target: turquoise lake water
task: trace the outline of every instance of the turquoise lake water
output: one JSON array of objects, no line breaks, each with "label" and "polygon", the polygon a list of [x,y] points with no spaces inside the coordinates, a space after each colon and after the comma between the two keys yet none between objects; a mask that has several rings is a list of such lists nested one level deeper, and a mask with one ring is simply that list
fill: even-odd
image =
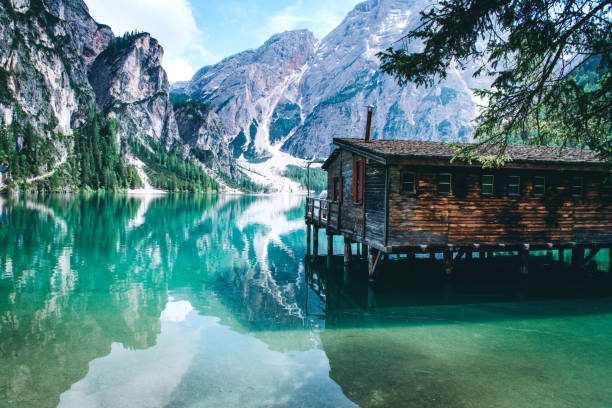
[{"label": "turquoise lake water", "polygon": [[[608,271],[608,250],[602,251],[581,271],[570,270],[567,254],[541,252],[530,256],[530,276],[520,279],[516,257],[500,253],[482,263],[476,258],[471,267],[460,263],[452,280],[444,279],[440,264],[433,260],[385,261],[377,285],[369,287],[363,261],[355,260],[352,270],[343,270],[340,239],[336,243],[337,257],[306,260],[303,196],[242,197],[236,196],[204,197],[181,196],[135,197],[94,195],[0,200],[0,407],[564,407],[612,407],[612,283]],[[321,254],[327,245],[321,233]]]}]

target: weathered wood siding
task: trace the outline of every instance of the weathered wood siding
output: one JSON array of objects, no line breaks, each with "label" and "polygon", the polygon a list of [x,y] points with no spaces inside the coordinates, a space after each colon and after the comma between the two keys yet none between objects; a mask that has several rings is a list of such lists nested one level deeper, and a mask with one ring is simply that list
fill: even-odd
[{"label": "weathered wood siding", "polygon": [[336,177],[342,177],[342,197],[338,200],[340,209],[339,220],[339,231],[349,234],[359,236],[363,235],[363,203],[354,204],[353,189],[353,161],[361,158],[354,155],[350,152],[343,150],[330,164],[327,170],[328,174],[328,197],[330,200],[332,196],[333,180]]},{"label": "weathered wood siding", "polygon": [[[603,182],[605,175],[601,172],[567,172],[521,169],[505,169],[487,170],[465,167],[432,167],[405,165],[390,165],[389,220],[389,245],[402,246],[429,244],[464,244],[479,243],[483,244],[516,243],[583,243],[612,242],[612,186]],[[438,173],[451,173],[453,177],[453,195],[443,195],[437,192]],[[415,173],[416,194],[400,192],[401,173],[404,169]],[[493,174],[495,178],[494,195],[482,195],[481,178],[482,174]],[[508,196],[507,182],[510,175],[521,176],[521,193],[517,196]],[[571,191],[572,176],[582,176],[584,180],[584,192],[582,197],[573,197]],[[533,195],[534,176],[546,176],[546,193],[542,196]],[[382,205],[382,191],[377,196]]]},{"label": "weathered wood siding", "polygon": [[366,223],[365,234],[366,240],[374,241],[384,245],[386,216],[385,211],[385,189],[386,169],[384,165],[373,160],[368,160],[365,167],[365,186],[364,191],[365,211]]}]

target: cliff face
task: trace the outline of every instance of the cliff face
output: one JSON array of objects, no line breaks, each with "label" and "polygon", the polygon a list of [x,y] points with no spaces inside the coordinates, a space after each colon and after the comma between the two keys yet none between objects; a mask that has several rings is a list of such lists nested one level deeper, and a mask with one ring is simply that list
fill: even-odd
[{"label": "cliff face", "polygon": [[[0,152],[5,160],[25,154],[27,165],[20,165],[22,181],[51,171],[69,157],[75,146],[73,131],[90,121],[92,107],[107,119],[115,119],[119,125],[116,134],[117,140],[153,142],[182,151],[186,158],[189,150],[181,141],[169,96],[169,85],[166,74],[161,65],[163,54],[163,48],[147,33],[127,35],[115,38],[110,27],[96,23],[90,16],[86,4],[81,0],[0,0],[0,124],[7,126],[18,122],[20,131],[16,133],[9,152]],[[29,139],[24,142],[23,130],[27,124]],[[43,150],[37,150],[39,145],[45,146]]]},{"label": "cliff face", "polygon": [[185,144],[191,147],[191,153],[200,161],[214,172],[224,174],[235,180],[240,178],[231,153],[225,127],[216,114],[210,110],[209,105],[194,101],[175,103],[175,115],[180,137]]},{"label": "cliff face", "polygon": [[171,104],[169,100],[169,84],[166,73],[161,66],[164,49],[147,32],[122,39],[113,40],[107,48],[95,58],[88,72],[89,82],[93,88],[96,98],[96,106],[118,122],[120,126],[120,137],[143,139],[149,138],[168,146],[180,140]]},{"label": "cliff face", "polygon": [[434,88],[399,87],[393,78],[380,72],[377,53],[388,48],[419,23],[419,13],[428,4],[413,0],[369,0],[356,6],[340,25],[318,43],[309,32],[299,31],[276,35],[260,48],[235,55],[213,66],[202,68],[191,81],[174,85],[173,90],[210,103],[226,127],[231,145],[237,156],[243,154],[248,161],[254,154],[265,155],[266,151],[280,148],[294,156],[305,158],[325,158],[330,153],[332,137],[362,137],[365,126],[365,105],[376,105],[372,136],[380,138],[415,139],[445,141],[468,141],[472,131],[470,122],[477,112],[470,88],[474,85],[470,73],[452,69],[446,81]]},{"label": "cliff face", "polygon": [[295,105],[299,118],[299,107],[296,102],[299,97],[298,84],[304,69],[314,56],[317,44],[313,34],[305,29],[276,34],[256,50],[249,50],[230,57],[215,65],[201,68],[189,82],[175,84],[172,91],[209,103],[224,125],[228,136],[232,141],[231,147],[236,158],[244,153],[252,157],[266,155],[270,145],[270,128],[274,129],[275,109],[279,104],[291,106]]},{"label": "cliff face", "polygon": [[302,107],[305,117],[303,123],[282,147],[285,151],[300,157],[325,157],[329,154],[331,139],[338,136],[351,137],[363,137],[365,125],[365,105],[372,104],[376,106],[373,122],[373,138],[414,139],[444,141],[467,141],[471,133],[470,119],[476,115],[475,105],[469,88],[464,79],[467,75],[456,70],[449,72],[448,79],[438,86],[427,89],[413,86],[399,87],[394,78],[379,71],[380,61],[376,54],[390,46],[419,24],[419,13],[427,4],[420,1],[408,0],[370,0],[356,6],[339,26],[323,39],[314,59],[305,72],[300,86]]},{"label": "cliff face", "polygon": [[[0,98],[0,116],[5,124],[10,124],[18,115],[30,117],[41,135],[48,138],[52,132],[67,134],[71,133],[72,127],[81,124],[84,114],[93,103],[94,94],[87,81],[87,68],[99,51],[105,47],[113,36],[111,29],[98,24],[88,15],[86,5],[80,0],[44,2],[40,0],[2,0],[0,7],[0,79],[5,90]],[[82,58],[81,53],[87,57]]]}]

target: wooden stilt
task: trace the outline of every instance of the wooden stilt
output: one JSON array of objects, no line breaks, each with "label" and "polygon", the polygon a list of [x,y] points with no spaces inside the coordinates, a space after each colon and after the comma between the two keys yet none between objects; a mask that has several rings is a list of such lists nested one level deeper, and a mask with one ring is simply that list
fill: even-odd
[{"label": "wooden stilt", "polygon": [[414,262],[416,258],[416,256],[415,252],[409,252],[407,255],[407,257],[410,262]]},{"label": "wooden stilt", "polygon": [[443,263],[444,271],[447,276],[451,276],[453,269],[453,254],[450,250],[446,250],[444,251],[443,252]]},{"label": "wooden stilt", "polygon": [[349,265],[351,261],[351,257],[352,253],[351,244],[350,240],[346,238],[344,238],[344,265]]},{"label": "wooden stilt", "polygon": [[343,283],[344,287],[347,287],[350,283],[350,270],[348,266],[349,265],[345,265],[343,269]]},{"label": "wooden stilt", "polygon": [[367,299],[368,309],[370,311],[375,311],[376,309],[376,296],[374,291],[372,287],[368,287]]},{"label": "wooden stilt", "polygon": [[522,249],[519,251],[520,261],[520,274],[523,275],[527,275],[528,273],[528,262],[529,250],[527,249]]},{"label": "wooden stilt", "polygon": [[430,252],[429,255],[429,259],[433,259],[431,260],[435,259],[435,252]]},{"label": "wooden stilt", "polygon": [[466,264],[468,269],[472,267],[473,252],[470,250],[469,249],[466,253]]},{"label": "wooden stilt", "polygon": [[472,281],[473,275],[473,254],[472,249],[467,249],[466,256],[465,266],[464,270],[466,273],[465,277],[468,281]]},{"label": "wooden stilt", "polygon": [[361,255],[362,259],[365,259],[367,257],[368,251],[368,246],[364,243],[362,243],[361,246]]},{"label": "wooden stilt", "polygon": [[327,255],[329,256],[333,256],[333,235],[327,235]]},{"label": "wooden stilt", "polygon": [[580,247],[576,248],[572,248],[572,257],[571,261],[572,267],[577,268],[581,267],[583,263],[584,259],[585,249],[584,247]]},{"label": "wooden stilt", "polygon": [[317,227],[313,227],[313,254],[315,257],[318,256],[318,244],[319,230]]},{"label": "wooden stilt", "polygon": [[308,224],[306,226],[307,231],[307,235],[306,239],[307,243],[307,255],[310,255],[311,231],[311,226],[312,225]]},{"label": "wooden stilt", "polygon": [[376,271],[382,255],[382,252],[371,247],[369,249],[368,267],[369,281],[374,282],[376,278]]}]

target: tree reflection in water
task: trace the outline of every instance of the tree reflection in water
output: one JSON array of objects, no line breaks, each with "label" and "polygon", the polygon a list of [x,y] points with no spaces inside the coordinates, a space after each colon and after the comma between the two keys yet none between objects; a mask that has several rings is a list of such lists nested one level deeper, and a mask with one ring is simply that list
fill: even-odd
[{"label": "tree reflection in water", "polygon": [[376,288],[369,287],[363,266],[357,262],[353,271],[343,271],[341,260],[304,262],[306,252],[302,197],[186,196],[135,197],[107,195],[84,195],[0,200],[0,405],[19,406],[334,406],[528,406],[537,402],[595,406],[612,397],[605,383],[612,373],[601,355],[612,355],[612,311],[609,280],[603,285],[593,270],[587,279],[577,280],[544,255],[527,283],[516,280],[508,257],[473,275],[471,280],[459,269],[458,278],[449,285],[435,266],[422,259],[418,267],[387,267]]}]

